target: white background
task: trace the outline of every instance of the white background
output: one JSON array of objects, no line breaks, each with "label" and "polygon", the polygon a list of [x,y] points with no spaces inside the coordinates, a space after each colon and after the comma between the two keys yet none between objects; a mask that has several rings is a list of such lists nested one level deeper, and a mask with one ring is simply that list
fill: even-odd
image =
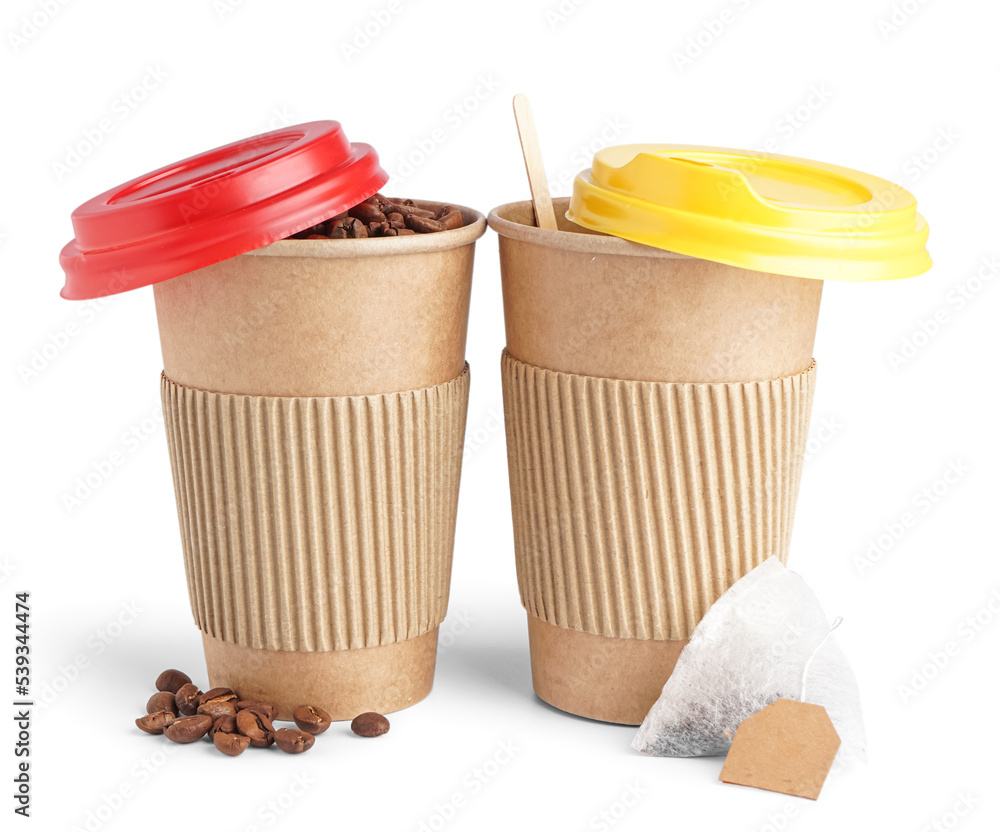
[{"label": "white background", "polygon": [[[446,829],[809,830],[951,828],[953,807],[972,796],[961,830],[995,830],[1000,823],[995,744],[1000,614],[1000,571],[994,534],[997,497],[996,379],[998,280],[979,280],[981,258],[997,257],[997,6],[984,0],[890,1],[708,0],[701,2],[400,2],[370,43],[348,57],[344,46],[389,3],[175,0],[169,3],[49,1],[8,0],[0,16],[3,113],[0,220],[5,458],[2,572],[8,669],[11,661],[14,591],[33,593],[34,695],[51,701],[34,715],[34,816],[3,828],[174,829],[437,829],[455,792],[467,798]],[[250,752],[233,761],[209,745],[177,748],[132,726],[162,668],[176,665],[205,682],[200,642],[188,608],[167,451],[157,409],[160,359],[151,291],[147,288],[90,306],[60,300],[59,248],[72,236],[69,214],[78,203],[137,174],[214,146],[292,122],[338,118],[352,139],[374,143],[393,179],[384,192],[489,208],[528,196],[509,99],[520,90],[532,98],[549,175],[558,194],[604,139],[762,147],[866,170],[911,188],[930,224],[934,271],[908,282],[827,285],[815,349],[821,373],[790,561],[845,623],[837,636],[859,676],[868,728],[870,763],[832,777],[817,803],[718,783],[722,759],[643,759],[628,747],[634,729],[569,717],[541,703],[531,691],[524,615],[516,593],[499,378],[503,334],[496,237],[491,231],[479,242],[468,353],[473,381],[447,641],[431,698],[394,718],[389,736],[362,742],[338,724],[305,756]],[[82,504],[66,508],[76,482],[117,450],[124,461]],[[856,562],[908,510],[917,520],[867,569]],[[901,689],[951,640],[957,652],[906,702]],[[7,732],[0,751],[5,816],[11,814],[12,738]],[[85,159],[66,157],[104,118],[113,127]],[[966,472],[928,504],[919,496],[955,463]],[[404,161],[438,128],[447,138],[410,171]],[[517,750],[497,771],[487,765],[507,741]],[[890,361],[908,337],[920,345],[904,364]],[[618,800],[636,784],[642,795],[623,815]],[[959,628],[979,614],[981,633]],[[934,336],[917,334],[938,314]],[[10,671],[0,699],[14,698]],[[44,23],[32,35],[24,15]],[[621,816],[602,827],[601,811]]]}]

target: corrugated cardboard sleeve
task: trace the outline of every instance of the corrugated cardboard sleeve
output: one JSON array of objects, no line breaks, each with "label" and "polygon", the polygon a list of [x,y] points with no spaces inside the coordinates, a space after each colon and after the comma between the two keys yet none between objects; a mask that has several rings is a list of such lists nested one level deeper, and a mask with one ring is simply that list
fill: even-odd
[{"label": "corrugated cardboard sleeve", "polygon": [[164,375],[161,387],[191,603],[196,622],[207,636],[244,647],[276,651],[336,651],[375,647],[415,638],[434,631],[446,615],[469,384],[468,366],[459,376],[444,384],[392,394],[331,397],[265,397],[214,393],[176,384]]},{"label": "corrugated cardboard sleeve", "polygon": [[815,362],[802,373],[766,381],[719,383],[638,382],[556,372],[524,363],[504,352],[502,370],[517,575],[522,602],[530,615],[556,626],[620,639],[679,640],[688,638],[705,612],[735,581],[772,555],[787,558],[814,388]]}]

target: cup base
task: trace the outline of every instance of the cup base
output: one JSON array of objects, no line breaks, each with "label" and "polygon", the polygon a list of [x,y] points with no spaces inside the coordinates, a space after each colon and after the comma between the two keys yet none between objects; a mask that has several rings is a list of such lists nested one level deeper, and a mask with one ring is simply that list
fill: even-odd
[{"label": "cup base", "polygon": [[421,636],[381,646],[351,650],[323,651],[276,651],[251,648],[224,641],[202,633],[210,687],[231,687],[244,699],[257,699],[277,705],[279,719],[288,720],[296,706],[306,704],[325,708],[334,720],[350,720],[362,713],[370,711],[386,714],[407,708],[424,699],[432,689],[436,657],[438,632],[437,627]]},{"label": "cup base", "polygon": [[528,614],[528,628],[533,684],[536,694],[544,701],[563,711],[596,720],[629,725],[639,725],[660,694],[688,640],[656,640],[613,638],[557,626]]}]

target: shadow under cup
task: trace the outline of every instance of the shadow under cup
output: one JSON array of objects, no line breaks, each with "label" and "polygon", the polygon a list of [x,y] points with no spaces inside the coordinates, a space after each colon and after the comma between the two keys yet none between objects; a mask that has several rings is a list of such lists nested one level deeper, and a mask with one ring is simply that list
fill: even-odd
[{"label": "shadow under cup", "polygon": [[588,231],[564,219],[568,199],[556,200],[559,231],[536,228],[530,201],[508,204],[492,210],[488,223],[499,235],[507,346],[502,359],[505,413],[515,550],[520,596],[528,614],[533,683],[538,696],[560,709],[601,720],[637,725],[652,706],[701,616],[737,580],[772,555],[786,560],[804,454],[815,376],[812,353],[823,281],[766,274],[676,254]]},{"label": "shadow under cup", "polygon": [[203,638],[211,686],[229,686],[246,698],[275,702],[282,719],[303,702],[326,708],[335,719],[350,719],[364,711],[394,712],[427,696],[433,683],[438,628],[447,608],[469,383],[465,352],[475,242],[487,227],[481,213],[460,207],[466,224],[457,230],[398,238],[347,240],[285,240],[154,286],[164,363],[162,390],[191,605]]}]

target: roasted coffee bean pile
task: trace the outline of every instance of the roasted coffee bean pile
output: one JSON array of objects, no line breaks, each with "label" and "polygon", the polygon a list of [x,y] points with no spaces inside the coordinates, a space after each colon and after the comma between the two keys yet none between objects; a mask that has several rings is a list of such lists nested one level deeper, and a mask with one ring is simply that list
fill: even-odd
[{"label": "roasted coffee bean pile", "polygon": [[[293,718],[296,728],[275,728],[273,724],[277,714],[276,706],[266,702],[242,699],[231,688],[217,687],[202,693],[185,673],[171,669],[160,674],[155,683],[157,691],[146,703],[146,715],[135,720],[137,727],[149,734],[161,734],[175,743],[190,743],[208,737],[219,751],[229,756],[238,756],[250,746],[265,748],[274,745],[286,753],[299,753],[309,750],[315,742],[315,736],[326,731],[331,725],[331,715],[322,708],[304,704],[294,709]],[[382,715],[370,712],[357,716],[351,724],[351,730],[360,736],[375,737],[389,732],[389,721]]]},{"label": "roasted coffee bean pile", "polygon": [[345,212],[291,236],[286,239],[350,239],[374,237],[393,237],[436,232],[461,228],[464,222],[461,212],[451,206],[436,208],[407,199],[393,199],[378,193]]}]

